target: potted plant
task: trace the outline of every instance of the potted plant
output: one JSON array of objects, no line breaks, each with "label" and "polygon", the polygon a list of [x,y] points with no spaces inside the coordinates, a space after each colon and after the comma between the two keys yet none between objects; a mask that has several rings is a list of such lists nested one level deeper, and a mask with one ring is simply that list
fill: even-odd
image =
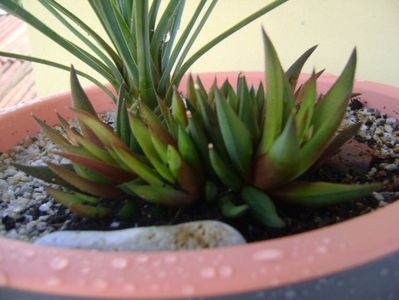
[{"label": "potted plant", "polygon": [[[197,88],[189,78],[186,105],[177,91],[158,100],[160,114],[155,114],[142,98],[129,104],[139,104],[138,109],[128,111],[124,103],[136,95],[123,85],[120,93],[118,110],[121,116],[126,115],[127,126],[117,125],[116,133],[99,121],[72,71],[72,92],[83,135],[88,141],[93,133],[121,171],[133,173],[142,179],[117,183],[124,191],[162,204],[197,201],[199,189],[213,191],[202,177],[204,173],[213,172],[217,186],[217,193],[207,193],[210,202],[220,199],[221,210],[226,217],[235,218],[249,211],[264,226],[279,227],[284,225],[270,197],[303,204],[314,205],[357,197],[376,189],[375,185],[355,186],[319,183],[292,183],[300,174],[322,158],[322,154],[340,145],[354,133],[356,126],[349,128],[332,140],[332,136],[340,122],[352,89],[356,57],[354,53],[339,79],[332,85],[333,78],[322,79],[318,87],[320,92],[328,91],[318,104],[315,82],[319,74],[313,74],[305,80],[295,97],[293,93],[301,68],[313,49],[309,50],[284,74],[270,40],[264,35],[266,49],[268,98],[266,102],[261,87],[255,93],[247,86],[259,83],[259,73],[240,78],[236,91],[227,82],[220,88],[210,82],[208,77],[197,83]],[[292,237],[217,250],[186,251],[181,253],[163,252],[151,254],[98,253],[33,246],[14,241],[1,244],[2,253],[12,253],[2,263],[4,267],[0,277],[4,285],[17,288],[39,289],[27,283],[43,282],[41,274],[50,275],[44,282],[43,293],[57,292],[72,295],[71,286],[78,296],[132,297],[185,297],[219,295],[258,291],[317,277],[352,267],[398,250],[394,220],[389,218],[397,213],[397,204],[391,207],[345,223]],[[78,188],[73,197],[65,192],[49,190],[55,197],[76,213],[97,216],[114,212],[113,207],[99,206],[93,196],[111,197],[114,189],[109,183],[107,189],[85,185],[83,179],[97,180],[77,167],[76,176],[59,166],[48,164],[54,175]],[[61,147],[64,156],[69,157],[74,164],[90,168],[89,160],[99,163],[98,154],[85,152],[83,159],[81,153],[88,149],[77,133],[64,126],[74,150],[64,144],[65,140],[42,121],[38,121],[41,126]],[[391,229],[386,236],[374,233],[372,237],[377,247],[349,259],[348,254],[358,253],[371,238],[357,233],[367,224],[383,217],[377,230]],[[215,117],[205,140],[197,139],[198,128],[207,130],[207,117]],[[64,114],[65,97],[46,101],[47,106],[56,105]],[[17,111],[22,115],[37,108],[36,116],[47,119],[40,111],[40,104]],[[140,162],[131,139],[136,142],[148,160]],[[373,97],[371,89],[360,84],[361,91],[370,102]],[[286,298],[295,297],[296,290],[283,290]],[[22,274],[19,266],[26,265],[27,260],[32,261]],[[169,169],[157,165],[156,155]],[[316,115],[309,123],[304,121],[309,114]],[[378,95],[389,100],[390,94],[382,92]],[[16,116],[4,113],[4,120]],[[296,159],[297,153],[303,159],[300,164]],[[247,177],[253,167],[255,175]],[[167,122],[167,130],[160,120]],[[341,193],[340,198],[335,195],[336,190]],[[322,122],[324,118],[330,118],[329,122]],[[312,126],[318,127],[315,135]],[[123,205],[119,211],[130,207]],[[288,102],[281,105],[281,98]],[[139,97],[144,88],[139,88]],[[325,198],[313,197],[322,194]],[[199,156],[205,164],[201,166]],[[305,261],[298,259],[306,255]],[[336,114],[330,115],[332,109]]]}]

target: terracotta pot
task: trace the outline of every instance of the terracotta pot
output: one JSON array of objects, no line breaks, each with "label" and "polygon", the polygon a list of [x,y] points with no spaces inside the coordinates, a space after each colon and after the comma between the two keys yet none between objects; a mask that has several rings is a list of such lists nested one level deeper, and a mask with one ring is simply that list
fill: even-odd
[{"label": "terracotta pot", "polygon": [[[321,299],[319,292],[323,292],[323,299],[349,299],[350,293],[338,298],[342,287],[360,288],[351,292],[365,297],[357,299],[369,299],[369,295],[399,297],[399,259],[399,201],[376,211],[339,224],[293,236],[228,248],[193,251],[146,253],[124,253],[71,250],[37,246],[27,243],[0,237],[0,296],[7,297],[29,295],[28,299],[34,299],[33,292],[43,293],[36,299],[46,299],[45,295],[53,295],[118,299],[123,298],[168,298],[222,296],[241,295],[236,298],[248,299],[253,297],[266,298],[281,294],[288,299],[301,295],[298,299]],[[63,93],[0,112],[0,151],[4,152],[27,135],[36,133],[38,129],[31,117],[32,113],[54,125],[54,111],[70,116],[70,93]],[[399,118],[399,88],[368,82],[356,82],[355,91],[362,93],[366,105],[377,108],[395,117]],[[97,88],[88,88],[87,92],[99,111],[106,111],[114,106]],[[323,76],[318,87],[320,92],[325,92],[336,78],[332,76]],[[263,77],[263,73],[246,73],[249,82],[256,85]],[[235,82],[237,73],[219,73],[216,78],[222,82],[226,77]],[[202,81],[209,86],[214,79],[215,74],[201,74]],[[350,274],[360,280],[355,281],[341,274]],[[315,284],[320,288],[309,288],[308,283]],[[382,278],[385,284],[379,285],[378,278]],[[316,278],[326,278],[314,283]],[[365,278],[365,272],[370,274]]]}]

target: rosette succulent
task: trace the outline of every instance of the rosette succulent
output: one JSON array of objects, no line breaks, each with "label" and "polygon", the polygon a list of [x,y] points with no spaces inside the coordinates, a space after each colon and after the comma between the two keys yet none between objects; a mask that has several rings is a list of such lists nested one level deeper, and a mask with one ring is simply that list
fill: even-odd
[{"label": "rosette succulent", "polygon": [[[275,205],[279,200],[299,206],[322,206],[360,198],[377,189],[380,184],[345,184],[304,181],[302,174],[319,166],[358,131],[360,124],[356,124],[337,132],[343,118],[352,91],[356,64],[356,51],[354,51],[339,77],[326,94],[317,95],[317,80],[321,73],[314,73],[302,84],[298,86],[298,78],[303,65],[315,49],[313,47],[300,56],[288,70],[284,72],[276,52],[268,36],[263,31],[266,66],[266,86],[249,86],[244,76],[238,77],[236,89],[227,81],[219,88],[215,83],[209,90],[205,89],[200,79],[189,78],[186,95],[181,95],[175,88],[170,103],[158,97],[155,111],[139,97],[135,99],[122,84],[119,94],[118,116],[124,120],[113,128],[100,120],[80,85],[73,68],[71,74],[71,84],[75,110],[80,129],[72,127],[59,115],[59,119],[64,135],[39,120],[39,125],[60,148],[59,155],[70,160],[72,165],[62,166],[51,163],[39,170],[33,167],[19,166],[22,170],[67,188],[63,189],[48,188],[49,193],[75,213],[87,217],[101,217],[113,214],[128,217],[138,198],[163,206],[179,207],[193,204],[199,201],[206,201],[212,210],[218,202],[221,213],[227,218],[237,218],[250,212],[260,224],[271,227],[281,227],[285,225]],[[123,137],[132,134],[128,144]],[[122,103],[134,103],[130,107]]]}]

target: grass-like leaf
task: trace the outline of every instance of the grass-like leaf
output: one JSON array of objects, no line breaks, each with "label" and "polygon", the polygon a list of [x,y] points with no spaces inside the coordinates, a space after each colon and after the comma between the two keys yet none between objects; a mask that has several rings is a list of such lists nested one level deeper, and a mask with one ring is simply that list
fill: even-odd
[{"label": "grass-like leaf", "polygon": [[[98,207],[86,204],[83,204],[89,199],[87,195],[81,194],[76,192],[72,193],[67,193],[54,189],[47,187],[46,190],[51,196],[55,198],[56,201],[62,204],[68,208],[73,213],[82,217],[91,218],[103,218],[112,214],[112,209],[104,207]],[[85,199],[86,201],[82,200]]]},{"label": "grass-like leaf", "polygon": [[93,182],[89,180],[78,175],[72,171],[64,167],[55,164],[47,161],[47,164],[52,171],[65,181],[71,185],[82,191],[90,194],[96,196],[106,198],[115,199],[119,199],[122,193],[117,189],[111,186],[107,186]]},{"label": "grass-like leaf", "polygon": [[169,186],[165,185],[139,185],[135,183],[125,183],[120,186],[124,191],[128,193],[132,193],[147,201],[159,204],[170,206],[178,206],[187,205],[192,203],[196,200],[195,196],[186,193],[175,189]]},{"label": "grass-like leaf", "polygon": [[296,181],[279,190],[272,191],[272,196],[283,201],[294,204],[304,206],[325,206],[349,201],[359,199],[370,194],[372,192],[381,188],[381,184],[360,184],[356,185],[350,184],[330,183],[324,182],[304,182]]}]

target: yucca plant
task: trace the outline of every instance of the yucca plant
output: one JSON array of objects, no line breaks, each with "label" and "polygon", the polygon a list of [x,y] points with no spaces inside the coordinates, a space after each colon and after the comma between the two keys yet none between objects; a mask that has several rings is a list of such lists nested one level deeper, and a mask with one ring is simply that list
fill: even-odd
[{"label": "yucca plant", "polygon": [[[274,204],[281,201],[301,206],[322,206],[360,198],[377,189],[380,184],[346,184],[304,181],[300,177],[308,170],[317,168],[342,145],[356,133],[361,124],[356,124],[337,132],[352,92],[356,62],[355,50],[338,79],[326,94],[318,96],[316,87],[317,79],[321,73],[313,73],[305,83],[297,87],[297,81],[302,67],[315,48],[309,49],[284,73],[275,50],[268,36],[264,33],[266,64],[266,91],[261,83],[258,87],[249,87],[244,76],[239,77],[236,90],[227,81],[219,88],[215,83],[208,92],[198,78],[195,84],[191,76],[188,81],[187,94],[184,98],[175,88],[171,105],[157,97],[159,111],[154,112],[140,97],[133,102],[137,104],[125,114],[135,141],[128,145],[108,126],[99,119],[81,87],[72,68],[71,83],[75,111],[80,125],[80,131],[72,127],[59,115],[60,123],[66,133],[65,137],[38,119],[39,124],[46,133],[62,149],[58,154],[72,161],[71,167],[48,164],[48,168],[37,169],[24,166],[18,166],[34,175],[68,187],[72,192],[47,188],[50,194],[77,214],[89,217],[100,217],[116,213],[123,216],[129,215],[137,198],[164,206],[181,206],[193,204],[198,201],[207,201],[212,208],[215,202],[220,204],[220,211],[226,218],[236,218],[250,212],[263,226],[280,227],[285,225]],[[132,96],[125,93],[122,86],[119,99]]]},{"label": "yucca plant", "polygon": [[[46,24],[46,20],[41,20],[32,14],[21,5],[21,1],[11,0],[0,0],[0,4],[5,10],[26,22],[90,67],[110,83],[117,91],[123,83],[131,99],[139,97],[151,108],[157,105],[156,96],[163,98],[172,93],[172,86],[178,85],[185,72],[204,54],[220,42],[243,27],[287,1],[288,0],[277,0],[273,1],[226,30],[210,41],[189,57],[187,55],[207,22],[210,15],[217,4],[217,0],[201,0],[186,25],[180,28],[186,0],[170,0],[163,11],[160,11],[161,0],[142,0],[138,1],[130,0],[88,0],[89,4],[105,31],[106,37],[99,36],[97,28],[92,28],[80,18],[56,0],[38,0],[44,9],[51,13],[65,28],[78,38],[81,43],[75,43],[60,35]],[[65,70],[70,70],[70,66],[40,58],[0,51],[0,55],[20,59],[28,60]],[[83,72],[77,71],[80,75],[89,79],[114,98],[114,94],[98,80]]]}]

